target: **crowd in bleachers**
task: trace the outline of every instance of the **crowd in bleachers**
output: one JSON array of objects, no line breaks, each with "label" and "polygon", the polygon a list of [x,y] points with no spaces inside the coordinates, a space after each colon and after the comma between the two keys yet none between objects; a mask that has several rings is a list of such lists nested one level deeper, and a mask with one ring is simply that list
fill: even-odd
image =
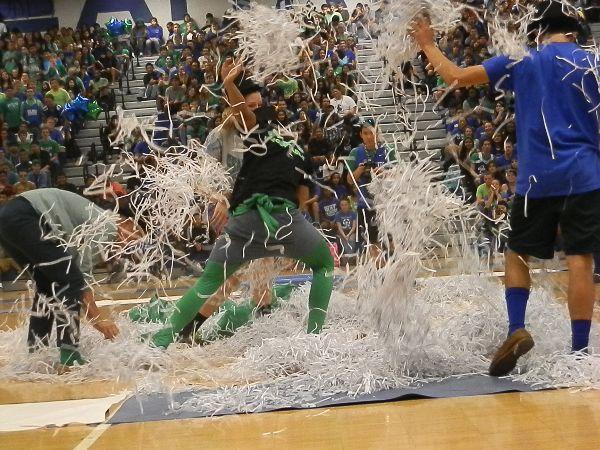
[{"label": "crowd in bleachers", "polygon": [[83,119],[66,116],[63,109],[79,95],[95,101],[105,109],[114,108],[114,96],[110,87],[119,80],[122,67],[128,56],[118,42],[113,42],[106,30],[97,25],[90,28],[73,29],[69,28],[53,29],[46,32],[21,33],[18,29],[1,28],[6,30],[0,38],[0,205],[15,195],[28,190],[53,186],[74,191],[74,186],[65,179],[64,167],[69,160],[73,161],[82,156],[73,137],[84,124]]},{"label": "crowd in bleachers", "polygon": [[[149,56],[138,100],[155,100],[158,112],[171,115],[177,131],[161,145],[186,144],[192,137],[206,143],[228,118],[228,104],[223,98],[218,73],[221,59],[235,51],[237,24],[227,17],[221,19],[209,13],[201,23],[187,14],[182,22],[136,21],[129,35],[115,37],[99,24],[79,29],[63,28],[41,33],[24,33],[9,29],[0,38],[0,206],[14,195],[27,190],[52,186],[76,191],[63,172],[66,162],[81,156],[73,138],[84,123],[68,121],[61,109],[79,94],[97,102],[106,110],[114,110],[115,99],[112,87],[121,82],[131,58]],[[355,90],[358,79],[356,49],[374,17],[368,5],[359,4],[351,12],[340,1],[318,7],[306,17],[310,51],[303,53],[296,74],[276,75],[265,84],[263,98],[276,107],[278,121],[298,134],[298,143],[314,162],[316,183],[308,203],[302,207],[313,222],[332,238],[346,254],[356,253],[358,242],[368,240],[370,215],[368,191],[356,187],[368,182],[371,172],[395,157],[378,138],[376,130],[361,118]],[[437,76],[422,54],[407,71],[417,89],[427,89],[444,109],[448,141],[442,152],[443,166],[449,187],[468,201],[476,202],[484,214],[494,220],[506,214],[515,192],[518,147],[512,97],[508,94],[501,96],[491,88],[475,87],[450,91]],[[465,8],[461,23],[441,38],[440,47],[449,58],[462,67],[479,64],[491,55],[487,24],[470,10]],[[471,5],[497,10],[509,21],[525,2],[507,1],[464,0]],[[135,132],[118,151],[132,152],[141,163],[150,151],[140,132]],[[116,132],[117,124],[113,116],[102,133],[105,151],[114,151],[108,144]],[[110,179],[107,183],[115,193],[125,193],[127,188]],[[492,236],[495,221],[491,219],[483,233]],[[106,203],[102,196],[89,197],[98,203]],[[318,24],[321,31],[314,37],[313,24]],[[203,246],[192,246],[192,252],[201,252]],[[88,176],[84,184],[89,185],[94,179]]]},{"label": "crowd in bleachers", "polygon": [[[235,49],[237,24],[230,19],[207,14],[204,23],[199,23],[188,15],[179,23],[160,24],[154,17],[149,24],[137,20],[128,36],[111,36],[107,29],[97,24],[79,29],[65,28],[50,30],[44,33],[25,33],[8,29],[0,38],[1,69],[0,75],[0,206],[24,190],[53,187],[81,192],[94,181],[92,175],[87,176],[83,186],[73,186],[64,173],[65,163],[77,160],[80,155],[73,137],[85,124],[81,121],[69,121],[62,112],[63,107],[79,95],[94,100],[107,111],[114,110],[116,100],[112,88],[121,83],[131,57],[152,56],[152,61],[145,65],[144,86],[138,100],[155,100],[158,112],[168,111],[177,122],[179,130],[163,144],[186,143],[191,137],[204,142],[210,133],[227,119],[228,109],[222,94],[218,74],[220,58]],[[295,74],[277,75],[264,86],[264,98],[276,107],[278,120],[299,134],[299,146],[311,155],[317,169],[317,183],[308,205],[302,205],[316,226],[323,227],[333,237],[339,235],[353,251],[357,225],[356,207],[360,204],[360,195],[349,179],[348,169],[338,157],[347,155],[360,144],[355,88],[356,48],[359,30],[367,26],[370,19],[369,7],[360,4],[351,12],[342,5],[325,4],[310,14],[309,22],[318,23],[322,31],[310,40],[310,50]],[[142,164],[149,149],[140,132],[135,132],[119,150],[133,152]],[[107,145],[118,127],[114,116],[103,131],[103,142]],[[109,197],[96,195],[87,197],[107,208],[114,206]],[[126,192],[128,188],[110,179],[106,186],[117,194]],[[191,253],[201,253],[204,248],[193,245]],[[306,37],[313,32],[307,26]]]},{"label": "crowd in bleachers", "polygon": [[[356,92],[356,48],[360,31],[368,25],[370,14],[368,6],[359,5],[351,11],[338,4],[324,4],[305,17],[307,24],[306,37],[314,36],[309,40],[309,52],[303,54],[296,73],[275,75],[264,83],[263,98],[276,108],[277,121],[297,134],[300,147],[310,155],[316,168],[315,177],[318,181],[307,204],[302,206],[311,220],[333,238],[340,237],[347,250],[354,249],[358,230],[356,219],[348,224],[347,214],[361,207],[360,194],[351,179],[349,168],[339,157],[346,157],[361,144],[359,116]],[[168,22],[163,31],[155,20],[148,26],[140,22],[132,30],[133,52],[138,55],[153,55],[154,59],[145,64],[144,87],[138,98],[139,101],[156,100],[156,110],[171,117],[177,132],[157,143],[165,146],[197,139],[209,147],[221,125],[228,120],[229,108],[222,94],[218,75],[221,59],[236,49],[235,33],[238,29],[236,22],[226,18],[221,20],[208,13],[203,24],[186,15],[182,23]],[[140,162],[150,150],[141,133],[136,132],[121,150],[132,152]],[[322,31],[315,36],[310,25],[318,24]],[[106,131],[107,135],[114,132],[116,124],[110,124]],[[342,205],[347,204],[350,211],[342,212]],[[369,176],[365,173],[360,175],[362,181]],[[150,34],[148,30],[153,27],[155,31]]]}]

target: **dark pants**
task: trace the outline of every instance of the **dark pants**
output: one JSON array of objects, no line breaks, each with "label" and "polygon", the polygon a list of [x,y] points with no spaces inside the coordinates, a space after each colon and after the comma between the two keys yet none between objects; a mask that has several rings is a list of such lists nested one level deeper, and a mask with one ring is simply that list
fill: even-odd
[{"label": "dark pants", "polygon": [[32,306],[29,329],[28,343],[31,348],[41,345],[48,345],[51,332],[55,321],[57,328],[57,345],[62,348],[76,350],[79,342],[79,325],[80,307],[85,285],[84,278],[74,258],[56,240],[43,238],[43,233],[49,229],[28,201],[21,197],[16,197],[0,209],[0,243],[8,254],[23,267],[29,266],[29,270],[35,283],[36,292]]}]

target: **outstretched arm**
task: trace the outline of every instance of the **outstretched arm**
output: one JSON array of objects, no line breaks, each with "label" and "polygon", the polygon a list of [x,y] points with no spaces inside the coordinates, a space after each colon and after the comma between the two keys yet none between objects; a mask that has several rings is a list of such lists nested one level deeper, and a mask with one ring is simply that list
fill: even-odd
[{"label": "outstretched arm", "polygon": [[434,37],[434,31],[424,19],[418,19],[413,22],[412,27],[411,34],[421,49],[426,55],[430,63],[434,69],[442,78],[447,85],[456,88],[485,84],[489,83],[490,81],[486,71],[482,65],[475,66],[464,68],[460,68],[445,56],[436,45]]},{"label": "outstretched arm", "polygon": [[242,63],[233,59],[232,57],[228,57],[223,64],[221,68],[221,74],[223,81],[223,88],[227,96],[227,99],[234,115],[241,115],[242,119],[242,123],[240,125],[244,127],[246,131],[250,131],[256,124],[256,117],[250,108],[246,105],[244,97],[241,93],[236,84],[237,79],[243,70]]},{"label": "outstretched arm", "polygon": [[119,333],[119,329],[113,321],[109,319],[103,318],[103,315],[96,304],[93,292],[89,290],[84,291],[83,300],[83,305],[85,309],[85,315],[87,319],[97,331],[104,335],[105,339],[114,339]]}]

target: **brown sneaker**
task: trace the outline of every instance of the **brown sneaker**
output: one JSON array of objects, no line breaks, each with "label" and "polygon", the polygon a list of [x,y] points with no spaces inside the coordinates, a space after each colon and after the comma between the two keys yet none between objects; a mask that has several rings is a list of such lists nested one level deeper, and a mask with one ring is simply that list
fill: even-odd
[{"label": "brown sneaker", "polygon": [[518,358],[525,354],[533,348],[534,342],[529,332],[523,328],[517,330],[508,337],[496,353],[490,365],[489,371],[489,375],[498,377],[508,375],[516,366]]}]

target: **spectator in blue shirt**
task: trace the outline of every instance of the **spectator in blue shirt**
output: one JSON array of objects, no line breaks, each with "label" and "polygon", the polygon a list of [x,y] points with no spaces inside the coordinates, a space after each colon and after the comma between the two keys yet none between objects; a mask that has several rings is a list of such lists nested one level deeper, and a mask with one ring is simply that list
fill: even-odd
[{"label": "spectator in blue shirt", "polygon": [[137,161],[138,160],[145,158],[144,157],[150,153],[150,149],[148,143],[144,140],[139,140],[135,145],[132,152]]},{"label": "spectator in blue shirt", "polygon": [[514,144],[510,141],[505,141],[504,146],[504,153],[496,158],[496,164],[500,170],[505,170],[511,167],[516,160],[514,153]]},{"label": "spectator in blue shirt", "polygon": [[342,259],[346,255],[353,255],[356,251],[356,240],[357,220],[357,216],[356,212],[352,211],[348,199],[344,199],[340,201],[340,209],[334,220],[339,244],[340,244],[341,254]]},{"label": "spectator in blue shirt", "polygon": [[153,17],[150,24],[147,28],[146,38],[146,53],[152,55],[157,53],[163,41],[163,31],[162,27],[158,23],[157,17]]},{"label": "spectator in blue shirt", "polygon": [[48,172],[41,170],[41,165],[39,161],[34,161],[32,165],[31,171],[28,176],[28,180],[36,185],[36,188],[47,188],[51,187],[50,184],[50,178]]},{"label": "spectator in blue shirt", "polygon": [[32,88],[28,88],[26,92],[26,99],[21,104],[21,115],[23,122],[34,128],[39,128],[42,122],[44,113],[42,104],[39,100],[35,98],[35,92]]},{"label": "spectator in blue shirt", "polygon": [[330,178],[330,186],[334,189],[336,198],[340,201],[348,197],[348,190],[346,186],[341,182],[341,175],[338,173],[333,173]]},{"label": "spectator in blue shirt", "polygon": [[334,222],[337,214],[339,210],[339,204],[338,199],[336,199],[331,190],[327,189],[322,189],[319,201],[319,215],[321,226],[324,230],[331,230],[335,229]]},{"label": "spectator in blue shirt", "polygon": [[480,141],[482,141],[488,139],[492,140],[494,133],[495,129],[493,124],[490,120],[485,122],[476,130],[475,137]]}]

